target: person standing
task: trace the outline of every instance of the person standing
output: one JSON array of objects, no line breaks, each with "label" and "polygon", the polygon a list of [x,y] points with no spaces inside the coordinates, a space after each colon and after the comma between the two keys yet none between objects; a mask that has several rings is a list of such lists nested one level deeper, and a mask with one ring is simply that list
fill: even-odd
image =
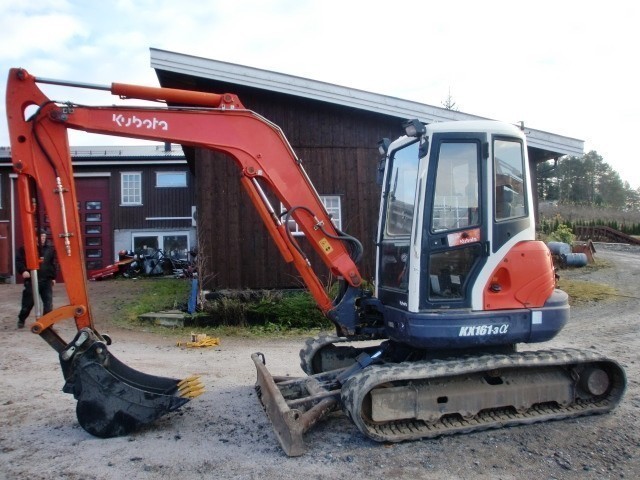
[{"label": "person standing", "polygon": [[[55,284],[55,280],[57,271],[55,251],[53,247],[47,243],[47,233],[42,229],[39,234],[38,251],[40,262],[38,270],[38,289],[40,297],[43,303],[43,314],[49,313],[53,308],[53,293],[52,288]],[[22,328],[34,305],[33,290],[31,274],[27,268],[24,247],[20,247],[16,256],[16,268],[17,272],[24,280],[24,286],[22,297],[21,309],[19,313],[17,327]]]}]

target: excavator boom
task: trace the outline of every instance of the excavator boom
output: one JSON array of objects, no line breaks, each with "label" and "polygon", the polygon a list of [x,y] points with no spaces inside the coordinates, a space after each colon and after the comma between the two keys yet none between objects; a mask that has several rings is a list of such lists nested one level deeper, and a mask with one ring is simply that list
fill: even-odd
[{"label": "excavator boom", "polygon": [[[266,195],[270,191],[286,208],[332,273],[356,288],[363,282],[350,250],[362,248],[357,240],[337,231],[302,166],[279,127],[254,112],[244,109],[236,96],[229,94],[220,95],[113,83],[109,90],[123,97],[161,100],[190,106],[169,108],[155,107],[92,107],[51,101],[37,88],[38,79],[20,69],[11,69],[9,76],[7,94],[7,107],[14,169],[18,174],[34,180],[39,186],[61,184],[61,190],[74,197],[71,164],[67,136],[68,129],[149,140],[168,141],[227,154],[235,161],[241,172],[241,182],[285,260],[295,266],[322,310],[330,316],[335,307],[305,256],[289,232]],[[54,245],[62,244],[65,252],[75,243],[72,254],[65,254],[70,260],[62,265],[63,273],[74,272],[73,284],[82,285],[86,272],[80,270],[77,256],[82,254],[82,249],[78,248],[79,234],[69,231],[69,221],[76,227],[80,224],[73,214],[75,201],[66,201],[66,209],[61,211],[57,204],[67,199],[62,195],[44,195],[45,208],[55,217],[58,234],[54,239]],[[89,309],[76,322],[79,328],[91,325]],[[25,119],[25,110],[36,105],[37,111],[30,119]],[[349,330],[356,320],[346,319],[344,329]],[[80,84],[76,85],[85,88],[110,88]],[[79,304],[86,305],[86,298],[81,298]],[[25,223],[28,232],[34,226]],[[34,255],[30,265],[36,266]],[[63,83],[50,80],[44,80],[48,83]]]},{"label": "excavator boom", "polygon": [[[78,420],[85,429],[98,436],[111,436],[125,433],[179,407],[202,389],[195,378],[184,381],[151,376],[135,371],[117,360],[107,349],[110,339],[96,331],[87,292],[86,272],[68,136],[69,129],[126,137],[177,143],[224,153],[234,160],[241,172],[241,183],[261,217],[284,259],[296,268],[323,312],[336,322],[337,330],[347,334],[355,329],[354,292],[362,281],[352,254],[361,247],[358,241],[336,229],[297,157],[279,127],[253,112],[246,110],[235,95],[197,92],[114,83],[110,87],[38,78],[21,69],[10,69],[6,97],[13,167],[18,177],[18,194],[25,246],[27,268],[34,271],[38,269],[38,256],[34,233],[39,209],[43,206],[50,221],[52,237],[70,302],[37,319],[32,328],[59,353],[65,381],[64,391],[76,396]],[[181,106],[171,107],[95,107],[53,101],[42,92],[37,83],[106,90],[121,97],[157,101]],[[286,216],[295,220],[332,273],[346,280],[348,286],[337,301],[330,299],[306,256],[286,227],[287,221],[282,219],[269,200],[274,197],[287,208]],[[66,319],[74,319],[78,334],[71,342],[63,341],[54,328],[55,324]]]}]

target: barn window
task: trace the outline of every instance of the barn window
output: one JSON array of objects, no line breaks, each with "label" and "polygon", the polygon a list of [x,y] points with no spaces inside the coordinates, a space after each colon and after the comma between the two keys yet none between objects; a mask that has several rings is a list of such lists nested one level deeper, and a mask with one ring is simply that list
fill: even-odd
[{"label": "barn window", "polygon": [[141,172],[121,172],[121,205],[142,205],[142,176]]},{"label": "barn window", "polygon": [[[341,196],[337,195],[320,195],[321,200],[334,225],[338,230],[342,230]],[[289,222],[289,230],[295,235],[304,235],[304,232],[299,227],[295,221],[291,220]],[[281,212],[285,212],[284,205],[281,204]]]},{"label": "barn window", "polygon": [[189,238],[189,232],[185,231],[173,231],[157,232],[137,232],[132,234],[132,246],[134,251],[141,254],[152,257],[157,257],[160,250],[164,256],[175,260],[187,260],[190,251]]},{"label": "barn window", "polygon": [[173,172],[156,172],[156,187],[167,187],[171,188],[182,187],[187,187],[187,177],[185,172],[171,171]]}]

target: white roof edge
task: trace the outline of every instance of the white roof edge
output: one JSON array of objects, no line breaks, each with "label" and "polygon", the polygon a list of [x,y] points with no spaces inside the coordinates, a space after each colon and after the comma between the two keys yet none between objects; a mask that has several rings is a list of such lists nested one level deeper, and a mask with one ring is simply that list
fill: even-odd
[{"label": "white roof edge", "polygon": [[[151,67],[180,74],[227,82],[321,101],[402,118],[417,118],[426,123],[456,120],[482,120],[487,118],[375,93],[261,69],[153,48],[150,47]],[[532,147],[555,152],[561,155],[583,155],[585,141],[525,127],[528,143]]]},{"label": "white roof edge", "polygon": [[[169,151],[164,144],[132,145],[116,146],[118,145],[96,146],[70,146],[70,154],[72,159],[92,157],[95,158],[109,158],[114,159],[124,157],[149,157],[157,159],[184,159],[185,155],[180,144],[171,143]],[[11,158],[11,147],[0,147],[0,158]]]}]

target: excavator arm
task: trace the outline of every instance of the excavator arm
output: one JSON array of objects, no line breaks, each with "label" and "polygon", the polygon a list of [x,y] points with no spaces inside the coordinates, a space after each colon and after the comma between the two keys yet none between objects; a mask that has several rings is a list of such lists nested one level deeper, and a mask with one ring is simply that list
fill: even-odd
[{"label": "excavator arm", "polygon": [[[69,129],[126,137],[177,143],[224,153],[234,160],[241,172],[241,183],[286,262],[293,264],[321,309],[335,324],[339,335],[354,335],[358,329],[358,317],[354,306],[362,279],[355,264],[362,248],[359,242],[335,228],[310,180],[281,130],[263,117],[244,108],[236,96],[119,84],[100,86],[36,78],[23,69],[10,69],[6,98],[13,167],[18,176],[18,191],[27,267],[35,272],[39,266],[34,232],[38,205],[43,205],[49,218],[53,242],[59,261],[70,303],[37,319],[32,329],[58,351],[66,383],[64,389],[78,398],[78,419],[84,428],[98,436],[120,435],[175,409],[201,390],[201,386],[191,378],[184,381],[151,376],[131,369],[115,359],[107,350],[109,339],[96,331],[87,292],[86,274],[68,134]],[[166,107],[85,106],[50,100],[38,86],[38,82],[104,90],[121,97],[157,101],[180,106]],[[316,252],[335,276],[344,279],[345,285],[337,299],[329,298],[308,259],[286,227],[288,218],[295,220]],[[69,344],[52,328],[58,321],[74,318],[78,334]],[[268,191],[288,210],[284,221],[270,202]]]},{"label": "excavator arm", "polygon": [[[241,183],[262,219],[286,262],[293,263],[323,312],[330,316],[335,307],[305,256],[266,196],[265,189],[273,192],[298,224],[314,248],[334,275],[345,280],[351,287],[358,287],[362,280],[354,261],[352,250],[362,249],[357,240],[336,230],[311,182],[280,128],[254,112],[245,109],[236,96],[119,84],[107,87],[39,79],[20,69],[12,69],[9,76],[7,95],[7,106],[14,168],[18,174],[33,178],[38,186],[61,184],[60,193],[43,192],[46,211],[56,219],[56,231],[62,232],[53,240],[63,248],[69,261],[61,264],[66,281],[68,271],[73,273],[73,285],[82,285],[85,274],[78,259],[82,252],[78,245],[70,245],[79,241],[79,234],[69,231],[70,224],[77,230],[79,223],[75,214],[75,197],[67,134],[67,129],[141,139],[168,141],[225,153],[233,159],[241,171]],[[38,87],[37,82],[62,84],[70,86],[107,89],[121,97],[171,102],[190,106],[169,108],[121,107],[91,107],[50,101]],[[89,310],[76,320],[78,327],[91,325]],[[30,105],[39,108],[32,117],[25,119],[25,111]],[[345,333],[354,328],[353,322],[345,319]]]}]

